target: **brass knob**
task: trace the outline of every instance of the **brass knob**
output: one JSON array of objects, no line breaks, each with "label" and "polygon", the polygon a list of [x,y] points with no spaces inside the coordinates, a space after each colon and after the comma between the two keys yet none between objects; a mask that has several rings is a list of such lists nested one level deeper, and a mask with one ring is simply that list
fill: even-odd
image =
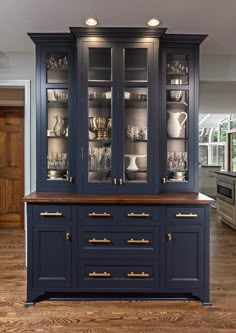
[{"label": "brass knob", "polygon": [[117,179],[115,178],[114,177],[113,182],[116,186],[117,182]]},{"label": "brass knob", "polygon": [[71,239],[71,235],[68,231],[66,234],[66,240],[70,240]]},{"label": "brass knob", "polygon": [[167,236],[169,241],[173,240],[172,239],[172,234],[170,233],[169,232]]}]

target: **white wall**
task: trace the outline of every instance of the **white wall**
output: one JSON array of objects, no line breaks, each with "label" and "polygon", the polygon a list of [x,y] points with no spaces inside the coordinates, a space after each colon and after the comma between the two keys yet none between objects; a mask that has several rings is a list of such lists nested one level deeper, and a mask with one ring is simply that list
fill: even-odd
[{"label": "white wall", "polygon": [[[10,52],[6,53],[0,52],[0,80],[31,80],[31,125],[31,161],[30,160],[31,167],[31,191],[34,191],[36,187],[36,154],[35,150],[36,134],[36,125],[35,118],[36,114],[35,109],[35,56],[33,46],[32,47],[32,53],[14,52]],[[29,150],[29,145],[24,148]]]},{"label": "white wall", "polygon": [[230,82],[235,81],[236,83],[236,56],[223,56],[205,55],[201,55],[200,58],[200,81],[225,81],[227,82],[232,81]]},{"label": "white wall", "polygon": [[236,113],[236,82],[213,82],[206,82],[208,83],[200,82],[200,107],[199,109],[200,113],[213,114],[220,114],[224,113],[228,114],[232,114]]}]

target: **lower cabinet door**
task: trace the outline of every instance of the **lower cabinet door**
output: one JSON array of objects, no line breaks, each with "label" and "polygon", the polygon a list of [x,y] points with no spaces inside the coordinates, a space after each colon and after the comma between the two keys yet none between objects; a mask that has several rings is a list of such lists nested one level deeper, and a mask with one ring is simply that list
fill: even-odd
[{"label": "lower cabinet door", "polygon": [[137,291],[157,290],[159,287],[159,261],[144,260],[146,261],[141,260],[137,262],[133,260],[100,260],[93,259],[89,260],[80,260],[78,267],[78,288],[89,291],[104,292],[108,291],[121,292]]},{"label": "lower cabinet door", "polygon": [[33,288],[66,288],[71,287],[71,236],[71,226],[66,225],[33,225],[33,246],[32,244],[33,251]]},{"label": "lower cabinet door", "polygon": [[199,288],[203,287],[204,269],[204,235],[203,233],[204,229],[199,226],[184,226],[182,227],[170,226],[167,228],[166,265],[166,287],[175,289],[176,288],[186,289],[191,288]]}]

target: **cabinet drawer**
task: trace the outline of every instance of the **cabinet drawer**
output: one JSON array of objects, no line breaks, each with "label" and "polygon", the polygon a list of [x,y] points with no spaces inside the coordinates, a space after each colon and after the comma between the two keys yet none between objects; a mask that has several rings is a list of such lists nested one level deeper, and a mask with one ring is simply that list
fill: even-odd
[{"label": "cabinet drawer", "polygon": [[157,225],[156,222],[159,221],[160,211],[160,207],[136,205],[90,205],[86,206],[78,206],[79,224],[82,225],[116,225],[114,224],[122,225],[126,225],[133,226],[140,225],[144,226],[149,225]]},{"label": "cabinet drawer", "polygon": [[33,208],[33,221],[36,222],[42,222],[46,221],[49,222],[53,222],[58,221],[56,222],[71,221],[72,219],[72,207],[69,205],[64,205],[62,204],[58,205],[50,204],[46,205],[42,204],[44,205],[34,205]]},{"label": "cabinet drawer", "polygon": [[172,222],[177,223],[181,223],[181,225],[186,224],[192,223],[193,224],[200,224],[204,222],[204,208],[202,207],[184,207],[178,206],[180,207],[168,207],[167,210],[167,223]]},{"label": "cabinet drawer", "polygon": [[119,206],[111,205],[87,205],[85,206],[79,206],[78,208],[79,224],[82,225],[86,225],[90,224],[95,225],[112,224],[115,220],[119,220],[120,218],[120,208]]},{"label": "cabinet drawer", "polygon": [[85,256],[94,256],[113,257],[117,256],[118,258],[122,256],[137,258],[158,256],[160,251],[159,236],[159,228],[153,227],[142,227],[138,226],[134,229],[133,227],[127,227],[123,228],[117,227],[110,228],[108,227],[103,226],[99,227],[95,227],[91,228],[87,227],[79,227],[79,254]]},{"label": "cabinet drawer", "polygon": [[115,260],[111,261],[107,260],[88,260],[84,261],[79,261],[78,274],[78,287],[93,290],[97,292],[101,291],[102,292],[107,290],[121,292],[132,290],[133,291],[137,290],[138,291],[149,289],[153,290],[159,288],[159,265],[158,261],[139,261],[138,263],[134,263],[134,261],[124,260]]},{"label": "cabinet drawer", "polygon": [[139,205],[130,205],[126,206],[122,206],[122,218],[125,219],[131,223],[138,222],[143,222],[147,223],[153,220],[159,220],[160,214],[160,207],[155,206]]}]

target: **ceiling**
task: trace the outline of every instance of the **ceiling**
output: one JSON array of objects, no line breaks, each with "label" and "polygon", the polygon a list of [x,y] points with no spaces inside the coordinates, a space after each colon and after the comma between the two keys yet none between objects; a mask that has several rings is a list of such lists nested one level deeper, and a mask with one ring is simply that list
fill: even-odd
[{"label": "ceiling", "polygon": [[236,55],[236,21],[235,17],[236,11],[236,0],[133,0],[24,0],[0,0],[0,52],[21,51],[30,53],[33,49],[33,44],[27,35],[27,32],[68,32],[70,26],[77,27],[84,26],[84,19],[93,16],[97,18],[101,27],[145,27],[147,19],[155,16],[161,20],[161,27],[166,27],[168,33],[183,33],[208,34],[208,38],[204,42],[200,51],[205,54],[232,55]]}]

